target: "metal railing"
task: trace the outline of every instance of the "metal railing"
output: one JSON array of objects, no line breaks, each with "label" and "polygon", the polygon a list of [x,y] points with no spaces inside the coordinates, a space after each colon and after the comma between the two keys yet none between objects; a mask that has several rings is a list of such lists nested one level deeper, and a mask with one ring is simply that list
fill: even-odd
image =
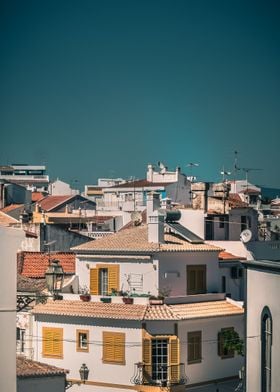
[{"label": "metal railing", "polygon": [[140,362],[135,364],[134,374],[132,378],[131,377],[131,382],[136,385],[142,385],[159,386],[166,387],[174,385],[182,385],[187,383],[187,378],[185,374],[185,364],[181,363],[177,365],[161,365],[157,364],[153,365],[147,365]]}]

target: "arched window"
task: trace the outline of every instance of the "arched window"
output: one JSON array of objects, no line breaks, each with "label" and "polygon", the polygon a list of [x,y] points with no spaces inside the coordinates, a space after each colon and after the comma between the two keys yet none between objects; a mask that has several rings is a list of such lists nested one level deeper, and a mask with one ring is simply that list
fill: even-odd
[{"label": "arched window", "polygon": [[262,312],[261,319],[261,372],[262,392],[271,392],[271,362],[272,340],[272,318],[271,313],[268,307],[265,307]]}]

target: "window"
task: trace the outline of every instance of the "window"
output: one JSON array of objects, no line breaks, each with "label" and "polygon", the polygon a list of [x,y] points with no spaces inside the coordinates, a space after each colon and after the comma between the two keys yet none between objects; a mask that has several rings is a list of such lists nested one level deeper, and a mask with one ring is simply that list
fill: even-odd
[{"label": "window", "polygon": [[246,229],[247,229],[247,217],[245,216],[241,216],[241,232]]},{"label": "window", "polygon": [[226,293],[226,276],[222,276],[222,290],[221,291],[222,293]]},{"label": "window", "polygon": [[113,289],[119,291],[119,265],[113,264],[97,264],[95,268],[90,269],[90,293],[93,295],[110,295]]},{"label": "window", "polygon": [[187,266],[187,294],[189,295],[206,293],[206,265],[189,265],[191,266]]},{"label": "window", "polygon": [[57,328],[43,327],[42,330],[42,337],[43,341],[42,344],[43,348],[42,353],[43,357],[58,358],[63,358],[63,328]]},{"label": "window", "polygon": [[188,351],[188,364],[197,363],[201,362],[201,356],[202,358],[201,351],[201,331],[195,331],[193,332],[189,332],[187,337]]},{"label": "window", "polygon": [[234,331],[234,328],[232,327],[228,327],[230,328],[223,328],[222,327],[221,332],[218,333],[218,355],[223,359],[225,359],[234,357],[234,350],[232,350],[228,349],[225,345],[225,340],[223,334],[225,332],[230,331]]},{"label": "window", "polygon": [[21,352],[19,353],[24,353],[25,349],[25,330],[18,327],[17,328],[17,351]]},{"label": "window", "polygon": [[124,333],[112,332],[103,332],[103,362],[106,363],[120,364],[124,365],[125,363],[125,335]]},{"label": "window", "polygon": [[89,331],[87,330],[77,330],[76,333],[76,351],[83,352],[88,352],[89,350]]},{"label": "window", "polygon": [[265,307],[263,310],[261,318],[261,370],[262,388],[262,392],[271,392],[271,368],[272,340],[272,317],[269,308]]},{"label": "window", "polygon": [[145,331],[143,341],[143,358],[144,370],[143,377],[146,382],[159,383],[166,382],[177,383],[180,378],[180,363],[179,340],[177,336],[159,336],[155,337],[150,335]]}]

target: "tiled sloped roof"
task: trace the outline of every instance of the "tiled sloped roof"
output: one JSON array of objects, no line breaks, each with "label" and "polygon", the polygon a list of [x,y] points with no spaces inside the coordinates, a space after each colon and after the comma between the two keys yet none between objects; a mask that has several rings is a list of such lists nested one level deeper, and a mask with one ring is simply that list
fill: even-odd
[{"label": "tiled sloped roof", "polygon": [[22,356],[17,356],[16,366],[17,370],[17,377],[21,378],[34,377],[45,376],[43,377],[50,376],[58,376],[56,375],[66,376],[64,375],[70,371],[63,369],[47,364],[31,360],[26,358]]},{"label": "tiled sloped roof", "polygon": [[32,192],[31,198],[32,196],[32,202],[36,202],[44,198],[45,198],[45,194],[41,192]]},{"label": "tiled sloped roof", "polygon": [[130,252],[149,252],[147,253],[164,252],[209,251],[221,251],[221,248],[208,244],[192,244],[177,235],[168,233],[164,235],[165,244],[159,244],[148,242],[148,230],[147,225],[142,225],[123,230],[109,236],[83,244],[71,249],[77,251],[88,251],[105,253],[105,251],[117,253]]},{"label": "tiled sloped roof", "polygon": [[194,303],[171,305],[147,305],[110,303],[108,304],[100,302],[88,302],[63,300],[61,301],[49,301],[45,304],[39,304],[34,307],[32,313],[37,314],[47,314],[60,316],[89,317],[108,319],[137,320],[179,320],[203,318],[214,317],[220,317],[236,315],[240,315],[244,313],[244,309],[225,300],[218,301]]},{"label": "tiled sloped roof", "polygon": [[218,256],[219,260],[246,260],[246,258],[244,257],[237,256],[225,251],[221,251],[223,252],[220,252]]},{"label": "tiled sloped roof", "polygon": [[73,196],[71,195],[65,195],[61,196],[47,196],[39,201],[38,203],[44,211],[50,211],[61,204],[73,198]]},{"label": "tiled sloped roof", "polygon": [[16,218],[11,217],[3,212],[1,210],[0,212],[0,225],[5,226],[9,226],[11,224],[18,223],[18,220],[14,219]]},{"label": "tiled sloped roof", "polygon": [[[147,179],[142,179],[140,180],[132,181],[120,184],[107,188],[108,189],[113,188],[131,188],[136,187],[134,188],[141,187],[164,187],[174,183],[176,181],[166,182],[152,182],[145,180]],[[106,190],[107,189],[105,188],[104,190]]]},{"label": "tiled sloped roof", "polygon": [[25,276],[18,274],[17,277],[17,291],[20,292],[39,292],[43,291],[46,287],[46,282],[44,278],[41,279],[29,278]]},{"label": "tiled sloped roof", "polygon": [[33,310],[33,314],[49,314],[71,316],[86,317],[90,317],[112,319],[141,320],[143,320],[146,308],[146,305],[130,305],[119,303],[86,302],[78,301],[65,300],[61,301],[50,301],[45,304],[37,304]]},{"label": "tiled sloped roof", "polygon": [[[31,278],[44,278],[46,270],[49,265],[49,255],[45,253],[39,252],[22,252],[18,254],[18,272],[24,276]],[[75,254],[71,252],[66,253],[62,252],[57,252],[55,253],[51,253],[51,260],[55,259],[59,260],[62,266],[65,273],[71,274],[75,274]]]},{"label": "tiled sloped roof", "polygon": [[192,319],[214,317],[222,317],[226,316],[239,315],[244,313],[244,309],[225,300],[217,301],[194,303],[182,304],[170,305],[172,311],[174,315],[181,319]]},{"label": "tiled sloped roof", "polygon": [[19,208],[24,208],[24,204],[11,204],[1,209],[2,212],[6,213],[10,212]]},{"label": "tiled sloped roof", "polygon": [[235,193],[230,193],[228,199],[228,200],[230,207],[234,208],[243,207],[248,207],[248,204],[242,201],[242,200],[239,194]]}]

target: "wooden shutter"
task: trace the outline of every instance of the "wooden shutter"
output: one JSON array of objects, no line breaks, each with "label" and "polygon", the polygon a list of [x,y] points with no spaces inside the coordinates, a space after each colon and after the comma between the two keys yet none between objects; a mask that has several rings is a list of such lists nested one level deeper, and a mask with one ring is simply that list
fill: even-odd
[{"label": "wooden shutter", "polygon": [[125,334],[123,333],[107,332],[103,332],[103,362],[109,362],[114,363],[125,364]]},{"label": "wooden shutter", "polygon": [[180,358],[179,339],[175,336],[171,336],[169,339],[169,356],[170,374],[170,378],[172,383],[176,383],[179,382],[180,376]]},{"label": "wooden shutter", "polygon": [[110,294],[112,293],[112,289],[119,290],[119,265],[110,265],[108,268],[108,294]]},{"label": "wooden shutter", "polygon": [[152,361],[151,354],[152,352],[151,335],[148,334],[147,331],[143,330],[142,333],[143,337],[142,344],[142,360],[144,365],[143,374],[143,381],[146,383],[151,381],[152,367]]},{"label": "wooden shutter", "polygon": [[188,265],[187,268],[187,294],[190,295],[204,293],[206,292],[206,265]]},{"label": "wooden shutter", "polygon": [[45,357],[59,358],[63,358],[63,329],[61,328],[54,328],[44,327],[42,328],[43,350],[42,355]]},{"label": "wooden shutter", "polygon": [[220,332],[218,333],[218,337],[217,352],[218,356],[222,356],[223,354],[223,344],[222,333]]},{"label": "wooden shutter", "polygon": [[201,331],[195,331],[194,332],[190,332],[189,331],[187,340],[188,348],[188,363],[196,363],[201,362]]},{"label": "wooden shutter", "polygon": [[90,269],[90,294],[94,295],[98,295],[99,293],[99,272],[97,268],[92,268],[94,269]]}]

